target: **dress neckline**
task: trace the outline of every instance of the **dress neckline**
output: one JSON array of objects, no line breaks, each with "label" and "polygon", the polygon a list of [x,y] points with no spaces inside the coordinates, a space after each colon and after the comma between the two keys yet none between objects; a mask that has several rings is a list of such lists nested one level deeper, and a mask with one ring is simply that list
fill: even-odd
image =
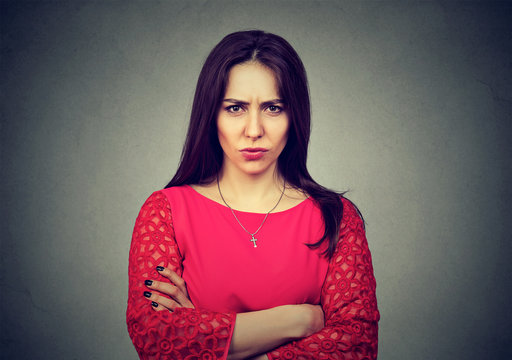
[{"label": "dress neckline", "polygon": [[[191,186],[192,185],[185,185],[191,192],[195,194],[199,197],[208,201],[224,209],[229,210],[229,209],[226,205],[213,200],[206,196],[200,193]],[[283,214],[287,212],[292,211],[300,207],[305,205],[305,204],[313,201],[309,196],[303,200],[299,203],[287,209],[280,211],[271,212],[270,214]],[[236,212],[243,214],[265,215],[267,213],[251,212],[243,211],[234,209],[232,210]]]}]

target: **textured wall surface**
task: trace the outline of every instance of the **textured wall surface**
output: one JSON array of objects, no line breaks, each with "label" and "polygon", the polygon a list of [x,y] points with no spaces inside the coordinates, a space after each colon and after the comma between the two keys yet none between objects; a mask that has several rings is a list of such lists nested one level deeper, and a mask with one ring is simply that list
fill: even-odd
[{"label": "textured wall surface", "polygon": [[1,214],[1,357],[7,359],[137,359],[124,322],[127,288],[127,256],[135,217],[146,196],[165,185],[177,167],[198,72],[209,50],[226,34],[240,29],[259,28],[282,35],[291,42],[303,59],[309,75],[313,110],[313,129],[309,162],[311,172],[320,183],[338,190],[351,190],[347,195],[358,204],[367,221],[367,234],[372,251],[381,313],[379,359],[511,359],[511,214],[512,12],[511,2],[476,2],[181,1],[1,1]]}]

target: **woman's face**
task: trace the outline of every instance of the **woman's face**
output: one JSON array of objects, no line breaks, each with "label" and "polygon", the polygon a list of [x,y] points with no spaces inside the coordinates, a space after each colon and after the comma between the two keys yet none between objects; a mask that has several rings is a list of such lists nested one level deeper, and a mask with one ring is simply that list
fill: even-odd
[{"label": "woman's face", "polygon": [[279,95],[277,83],[274,74],[270,69],[259,63],[251,62],[234,66],[230,72],[226,92],[217,117],[218,138],[224,153],[224,171],[237,169],[247,174],[256,175],[275,170],[278,157],[286,145],[289,123],[285,105]]}]

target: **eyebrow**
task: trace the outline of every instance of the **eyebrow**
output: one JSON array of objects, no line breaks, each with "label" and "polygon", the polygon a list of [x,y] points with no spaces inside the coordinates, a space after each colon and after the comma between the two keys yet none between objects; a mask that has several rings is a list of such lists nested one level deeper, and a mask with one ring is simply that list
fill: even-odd
[{"label": "eyebrow", "polygon": [[[261,105],[264,106],[266,106],[280,104],[284,104],[284,103],[283,99],[274,99],[263,102]],[[223,99],[223,102],[228,102],[236,104],[247,105],[250,103],[248,102],[236,99],[230,98],[226,98],[228,99]]]}]

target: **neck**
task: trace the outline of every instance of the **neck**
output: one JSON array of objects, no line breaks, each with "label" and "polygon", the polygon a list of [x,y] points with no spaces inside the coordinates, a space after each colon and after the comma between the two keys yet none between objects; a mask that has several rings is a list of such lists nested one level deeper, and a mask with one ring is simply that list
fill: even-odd
[{"label": "neck", "polygon": [[274,169],[258,175],[252,175],[236,171],[227,171],[224,167],[219,174],[218,180],[224,198],[232,208],[243,211],[260,212],[267,212],[275,205],[283,190],[284,182],[283,178]]}]

